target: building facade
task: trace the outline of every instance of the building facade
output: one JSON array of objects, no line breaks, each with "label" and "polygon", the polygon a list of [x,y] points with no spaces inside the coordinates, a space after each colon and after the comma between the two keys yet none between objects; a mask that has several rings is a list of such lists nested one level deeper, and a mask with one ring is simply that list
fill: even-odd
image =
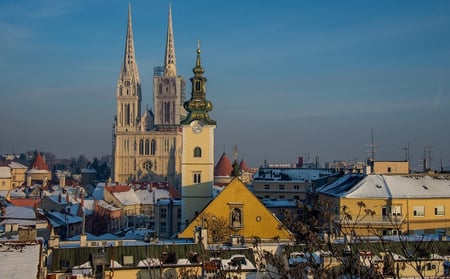
[{"label": "building facade", "polygon": [[308,192],[314,192],[316,188],[335,180],[339,174],[338,172],[332,169],[294,168],[260,168],[253,177],[253,191],[256,196],[261,199],[270,199],[287,200],[291,199],[301,201],[305,200]]},{"label": "building facade", "polygon": [[153,79],[153,111],[147,108],[142,114],[141,107],[142,93],[140,76],[136,60],[131,17],[131,10],[129,6],[125,51],[124,58],[120,73],[116,91],[117,111],[115,118],[113,130],[113,178],[115,182],[124,183],[141,180],[154,181],[166,181],[178,188],[181,182],[181,151],[182,137],[180,121],[185,117],[186,113],[183,107],[185,84],[184,78],[177,74],[174,41],[172,26],[171,5],[169,11],[164,67],[155,67]]},{"label": "building facade", "polygon": [[450,222],[450,212],[449,208],[450,200],[450,178],[446,176],[406,175],[373,175],[349,174],[319,189],[319,200],[329,202],[333,217],[340,234],[372,235],[395,235],[399,234],[422,235],[434,234],[444,236],[450,236],[449,226]]}]

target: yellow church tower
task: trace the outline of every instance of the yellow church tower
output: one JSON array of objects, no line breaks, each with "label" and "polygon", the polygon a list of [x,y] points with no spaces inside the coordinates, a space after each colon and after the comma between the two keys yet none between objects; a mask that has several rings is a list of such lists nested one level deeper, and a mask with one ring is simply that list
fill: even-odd
[{"label": "yellow church tower", "polygon": [[198,44],[197,51],[196,65],[193,69],[194,76],[191,78],[192,88],[191,99],[184,103],[184,107],[188,113],[185,119],[181,121],[182,133],[182,159],[181,163],[182,175],[182,228],[186,227],[207,204],[212,200],[213,194],[212,190],[214,182],[214,131],[216,127],[216,121],[210,119],[208,112],[213,109],[212,103],[206,99],[206,85],[207,79],[203,75],[205,69],[201,66],[200,53],[200,47]]}]

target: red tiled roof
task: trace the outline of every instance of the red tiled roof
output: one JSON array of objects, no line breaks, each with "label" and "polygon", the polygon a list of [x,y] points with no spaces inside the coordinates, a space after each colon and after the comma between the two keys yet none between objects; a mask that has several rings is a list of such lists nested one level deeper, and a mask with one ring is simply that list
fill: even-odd
[{"label": "red tiled roof", "polygon": [[154,188],[166,190],[168,191],[171,198],[180,198],[181,196],[180,192],[173,186],[171,185],[167,182],[152,182],[151,185],[152,188]]},{"label": "red tiled roof", "polygon": [[115,186],[105,186],[105,190],[111,192],[126,192],[130,190],[131,188],[130,186],[126,185],[117,185]]},{"label": "red tiled roof", "polygon": [[232,164],[231,162],[225,153],[224,152],[216,165],[214,169],[214,176],[230,176],[232,171]]},{"label": "red tiled roof", "polygon": [[242,159],[239,166],[239,170],[247,172],[249,169],[249,168],[244,160],[245,159]]},{"label": "red tiled roof", "polygon": [[36,203],[37,204],[41,202],[42,198],[10,198],[10,202],[15,206],[30,207],[34,207]]},{"label": "red tiled roof", "polygon": [[33,162],[29,168],[30,169],[47,170],[47,171],[49,170],[48,166],[45,162],[42,156],[38,151],[37,153],[33,161]]}]

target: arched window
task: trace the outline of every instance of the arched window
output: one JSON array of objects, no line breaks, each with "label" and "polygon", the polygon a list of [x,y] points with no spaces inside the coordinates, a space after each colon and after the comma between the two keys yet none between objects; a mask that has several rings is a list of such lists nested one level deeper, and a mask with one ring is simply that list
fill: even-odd
[{"label": "arched window", "polygon": [[150,144],[148,138],[145,142],[145,155],[149,155],[149,150]]},{"label": "arched window", "polygon": [[139,143],[139,155],[143,155],[144,153],[144,143],[142,139],[141,139]]},{"label": "arched window", "polygon": [[156,140],[154,139],[152,139],[151,144],[151,155],[155,155],[156,153]]},{"label": "arched window", "polygon": [[194,150],[194,157],[197,157],[198,158],[202,156],[202,151],[200,147],[195,147]]}]

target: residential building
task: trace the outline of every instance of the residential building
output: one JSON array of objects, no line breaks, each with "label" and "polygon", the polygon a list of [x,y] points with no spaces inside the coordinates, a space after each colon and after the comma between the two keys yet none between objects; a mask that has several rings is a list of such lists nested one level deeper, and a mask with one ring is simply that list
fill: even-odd
[{"label": "residential building", "polygon": [[155,209],[155,227],[154,229],[155,233],[155,237],[158,237],[160,239],[168,239],[176,237],[176,234],[181,231],[181,227],[182,215],[181,211],[182,205],[181,199],[170,199],[166,198],[164,199],[160,199],[156,202]]},{"label": "residential building", "polygon": [[339,234],[376,235],[409,234],[422,235],[427,234],[450,235],[449,227],[450,223],[450,177],[442,175],[429,176],[425,175],[376,175],[348,174],[329,184],[318,189],[318,199],[329,203],[329,208],[335,217],[335,227]]},{"label": "residential building", "polygon": [[341,174],[333,169],[297,168],[262,167],[254,175],[252,184],[254,194],[261,199],[291,199],[301,201],[305,200],[308,192],[314,192],[316,188],[336,179]]}]

